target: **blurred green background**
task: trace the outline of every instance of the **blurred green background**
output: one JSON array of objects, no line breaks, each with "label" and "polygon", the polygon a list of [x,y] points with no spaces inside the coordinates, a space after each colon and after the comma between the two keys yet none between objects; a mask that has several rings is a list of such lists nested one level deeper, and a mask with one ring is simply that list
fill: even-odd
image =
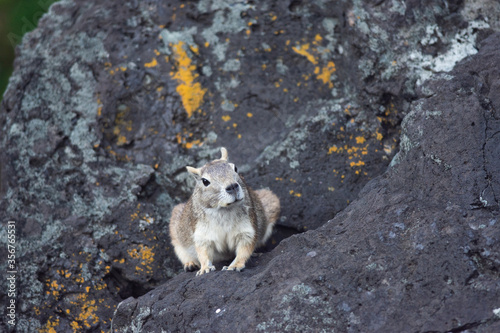
[{"label": "blurred green background", "polygon": [[12,72],[12,68],[15,52],[15,46],[19,44],[24,34],[34,29],[42,15],[47,12],[49,7],[56,0],[0,0],[0,103],[1,101],[10,76]]}]

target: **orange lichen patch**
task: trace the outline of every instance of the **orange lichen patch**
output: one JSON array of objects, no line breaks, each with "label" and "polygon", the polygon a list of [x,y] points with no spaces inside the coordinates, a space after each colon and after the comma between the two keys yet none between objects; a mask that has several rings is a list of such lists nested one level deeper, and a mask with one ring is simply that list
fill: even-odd
[{"label": "orange lichen patch", "polygon": [[252,118],[253,116],[253,114],[249,112],[248,111],[247,116],[248,118]]},{"label": "orange lichen patch", "polygon": [[289,191],[290,195],[292,195],[296,197],[300,197],[303,195],[300,193],[298,193],[293,190],[291,190]]},{"label": "orange lichen patch", "polygon": [[160,54],[160,52],[156,49],[154,49],[154,52],[156,56],[159,56]]},{"label": "orange lichen patch", "polygon": [[322,81],[324,84],[328,84],[329,88],[333,88],[333,84],[331,81],[332,74],[336,71],[335,64],[331,61],[329,61],[326,66],[323,67],[320,74],[317,75],[317,79]]},{"label": "orange lichen patch", "polygon": [[309,61],[315,65],[317,65],[318,62],[315,56],[310,53],[310,45],[309,43],[305,43],[307,44],[300,45],[297,47],[292,47],[293,51],[299,54],[300,55],[305,56]]},{"label": "orange lichen patch", "polygon": [[196,73],[196,66],[193,64],[184,47],[184,42],[180,41],[179,43],[171,45],[174,54],[174,58],[178,64],[176,72],[171,72],[170,74],[178,83],[176,90],[181,97],[182,103],[189,117],[191,117],[194,112],[198,110],[202,103],[206,90],[202,88],[200,83],[194,80],[200,75]]},{"label": "orange lichen patch", "polygon": [[146,273],[152,273],[152,268],[151,266],[154,260],[154,254],[153,250],[154,249],[140,243],[138,246],[127,251],[129,256],[133,259],[139,260],[141,266],[136,266],[136,273],[146,271]]},{"label": "orange lichen patch", "polygon": [[229,115],[225,115],[221,117],[224,122],[229,122],[227,121],[231,120],[231,117]]},{"label": "orange lichen patch", "polygon": [[[313,72],[317,79],[327,86],[331,89],[333,88],[332,78],[333,74],[336,70],[335,65],[333,61],[328,61],[323,67],[320,63],[320,59],[325,57],[321,57],[325,52],[329,52],[328,49],[322,48],[311,47],[309,43],[305,43],[294,47],[292,47],[293,51],[307,58],[308,61],[312,63],[315,67]],[[318,34],[314,38],[313,45],[318,46],[324,39]],[[310,78],[310,75],[302,75],[306,81]],[[288,40],[287,43],[288,46]]]},{"label": "orange lichen patch", "polygon": [[[70,320],[59,323],[59,319],[55,319],[51,316],[46,322],[38,331],[43,333],[62,332],[80,332],[87,331],[100,322],[104,324],[108,323],[107,319],[103,320],[97,314],[104,309],[109,313],[114,307],[113,303],[110,306],[104,290],[108,287],[102,278],[95,276],[85,285],[81,285],[86,281],[82,278],[82,273],[86,264],[81,261],[97,260],[96,264],[100,266],[104,263],[102,259],[86,251],[72,253],[72,257],[76,257],[71,266],[67,268],[54,270],[58,275],[57,280],[51,279],[46,279],[46,290],[57,296],[59,292],[65,292],[62,298],[56,299],[57,303],[48,299],[39,307],[37,306],[33,308],[35,315],[40,316],[47,312],[51,313],[56,305],[58,307],[57,313],[64,318]],[[71,291],[67,293],[62,282],[71,286]],[[102,295],[100,299],[92,294],[92,290],[96,291]],[[104,275],[110,272],[108,271],[103,273]]]},{"label": "orange lichen patch", "polygon": [[52,295],[55,299],[59,299],[60,295],[60,292],[66,291],[63,284],[59,284],[56,280],[51,281],[49,280],[46,281],[46,286],[47,286],[49,290],[46,291],[47,295]]},{"label": "orange lichen patch", "polygon": [[93,299],[89,300],[87,294],[83,293],[78,293],[75,301],[70,301],[70,304],[75,305],[80,311],[74,318],[74,319],[70,324],[74,332],[78,332],[85,328],[89,329],[93,325],[97,324],[100,319],[96,313],[98,309],[98,303]]},{"label": "orange lichen patch", "polygon": [[[365,167],[365,162],[363,161],[363,157],[368,154],[369,145],[363,135],[353,136],[355,135],[350,135],[348,139],[352,142],[352,145],[345,144],[344,146],[335,145],[329,146],[327,154],[329,155],[334,153],[345,157],[347,165],[354,170],[355,174],[361,174],[361,170],[364,165]],[[346,137],[344,133],[338,135],[338,139],[342,139]],[[338,171],[333,170],[334,174],[338,175]]]},{"label": "orange lichen patch", "polygon": [[[104,282],[100,283],[96,283],[94,289],[97,290],[102,290],[106,288],[107,286],[108,285]],[[108,267],[107,265],[106,267]]]},{"label": "orange lichen patch", "polygon": [[366,164],[362,161],[360,160],[356,162],[350,162],[350,165],[351,167],[362,166]]},{"label": "orange lichen patch", "polygon": [[356,143],[359,144],[363,144],[366,140],[365,138],[361,136],[358,136],[354,139],[356,139]]},{"label": "orange lichen patch", "polygon": [[201,147],[204,143],[202,140],[198,139],[194,139],[194,140],[190,139],[193,135],[193,133],[188,132],[184,129],[182,135],[181,133],[177,133],[176,135],[177,143],[182,145],[185,148],[190,149],[194,147],[195,146]]},{"label": "orange lichen patch", "polygon": [[128,141],[126,137],[122,135],[119,135],[117,141],[117,145],[120,146],[124,145],[128,143]]},{"label": "orange lichen patch", "polygon": [[329,154],[335,153],[337,152],[339,148],[335,145],[333,145],[333,146],[329,148],[328,153]]},{"label": "orange lichen patch", "polygon": [[122,107],[124,108],[120,109],[115,118],[115,125],[113,129],[113,134],[117,136],[117,146],[121,146],[130,142],[129,141],[123,134],[121,134],[122,130],[126,130],[128,132],[132,131],[132,121],[130,120],[126,120],[126,118],[129,112],[129,107]]},{"label": "orange lichen patch", "polygon": [[139,216],[141,205],[142,204],[138,203],[136,209],[136,211],[130,215],[131,219],[131,221],[132,221],[136,220]]},{"label": "orange lichen patch", "polygon": [[77,332],[83,330],[83,327],[82,326],[77,323],[79,322],[73,321],[70,324],[70,325],[74,332]]},{"label": "orange lichen patch", "polygon": [[66,278],[69,278],[72,274],[72,273],[66,270],[57,270],[58,274]]},{"label": "orange lichen patch", "polygon": [[52,319],[54,318],[51,316],[50,316],[47,322],[43,327],[38,330],[39,333],[57,333],[56,327],[60,326],[59,325],[59,318]]},{"label": "orange lichen patch", "polygon": [[99,118],[102,114],[103,105],[99,97],[97,100],[98,107],[97,111],[97,115]]},{"label": "orange lichen patch", "polygon": [[197,145],[195,146],[200,146],[202,145],[201,140],[194,140],[190,142],[186,142],[185,144],[185,148],[190,149],[194,146]]},{"label": "orange lichen patch", "polygon": [[194,53],[194,54],[199,55],[199,47],[197,46],[189,45],[190,50]]},{"label": "orange lichen patch", "polygon": [[155,67],[159,64],[158,63],[156,58],[154,58],[149,62],[144,64],[145,67],[150,68]]}]

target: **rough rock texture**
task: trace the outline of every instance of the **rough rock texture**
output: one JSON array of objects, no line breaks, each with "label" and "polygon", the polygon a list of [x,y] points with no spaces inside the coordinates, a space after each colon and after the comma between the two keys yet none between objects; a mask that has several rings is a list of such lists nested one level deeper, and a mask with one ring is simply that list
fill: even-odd
[{"label": "rough rock texture", "polygon": [[[479,299],[486,309],[497,288],[489,277],[497,270],[498,236],[494,236],[496,199],[495,156],[494,116],[471,120],[468,127],[458,121],[476,115],[469,110],[495,110],[497,69],[491,64],[474,60],[453,72],[457,80],[443,81],[442,85],[463,84],[465,88],[445,94],[423,82],[437,72],[449,72],[459,60],[476,53],[478,44],[498,27],[498,2],[483,0],[457,2],[433,1],[277,1],[262,3],[250,1],[62,1],[53,5],[36,30],[26,36],[17,51],[16,67],[0,108],[0,258],[6,258],[7,221],[16,221],[17,251],[17,327],[0,322],[0,330],[99,332],[109,330],[116,306],[125,299],[115,317],[115,329],[141,326],[216,330],[227,321],[229,310],[256,314],[241,320],[257,330],[306,329],[313,317],[341,331],[381,319],[380,328],[399,317],[432,318],[447,330],[477,323],[460,312],[461,306],[440,306],[443,300]],[[170,247],[167,230],[171,207],[189,196],[193,184],[183,168],[187,164],[197,166],[217,156],[219,147],[224,145],[252,188],[269,187],[282,198],[282,218],[269,250],[287,236],[312,229],[320,230],[289,238],[267,255],[259,256],[241,276],[216,274],[197,280],[183,273],[144,298],[135,299],[175,276],[181,268]],[[396,166],[368,186],[363,197],[323,228],[323,224],[349,205],[368,182],[384,172],[392,159]],[[456,102],[458,92],[480,99],[479,109]],[[455,299],[438,288],[444,281],[432,279],[448,268],[447,290],[457,294]],[[167,302],[152,306],[146,301],[173,292],[183,300],[168,295]],[[466,114],[436,106],[447,99]],[[394,159],[400,139],[401,121],[405,115],[405,131],[401,137],[402,152]],[[252,300],[275,302],[261,310],[252,305]],[[442,231],[450,240],[449,248],[436,241]],[[454,246],[467,246],[450,258],[444,255]],[[490,310],[478,310],[477,318],[493,318]],[[169,319],[156,324],[146,312]],[[420,309],[414,301],[438,303]],[[250,288],[236,289],[235,282],[254,285]],[[0,302],[7,305],[8,297],[2,288]],[[460,150],[452,134],[467,144]],[[465,288],[459,274],[469,274]],[[435,272],[426,264],[436,259]],[[488,296],[472,290],[491,290]],[[439,327],[429,320],[430,331]],[[312,317],[301,308],[312,308]],[[394,304],[394,313],[385,305]]]},{"label": "rough rock texture", "polygon": [[424,95],[413,103],[403,123],[402,148],[388,172],[368,183],[358,199],[321,228],[284,240],[275,250],[254,260],[254,266],[241,274],[219,272],[198,278],[188,273],[180,275],[138,299],[130,298],[119,305],[113,323],[113,332],[174,332],[178,331],[223,332],[439,332],[498,332],[500,328],[500,231],[499,223],[500,167],[500,54],[498,50],[500,33],[486,40],[479,54],[461,63],[450,74],[438,76],[426,82]]}]

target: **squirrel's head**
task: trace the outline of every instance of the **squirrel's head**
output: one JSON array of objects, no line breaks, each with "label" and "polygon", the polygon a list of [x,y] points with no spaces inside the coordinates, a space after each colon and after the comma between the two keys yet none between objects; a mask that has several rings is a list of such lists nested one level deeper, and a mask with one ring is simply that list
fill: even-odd
[{"label": "squirrel's head", "polygon": [[199,168],[187,166],[187,170],[194,176],[197,181],[195,191],[199,193],[198,198],[203,206],[210,208],[216,208],[227,207],[240,202],[244,199],[245,195],[242,187],[245,186],[237,172],[237,168],[234,164],[227,161],[228,156],[226,148],[221,148],[221,158],[210,162]]}]

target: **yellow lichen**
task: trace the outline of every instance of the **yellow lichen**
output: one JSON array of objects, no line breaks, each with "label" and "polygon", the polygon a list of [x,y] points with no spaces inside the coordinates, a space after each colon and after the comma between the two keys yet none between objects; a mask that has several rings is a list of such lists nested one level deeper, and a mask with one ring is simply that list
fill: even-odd
[{"label": "yellow lichen", "polygon": [[97,115],[99,118],[102,114],[102,112],[103,106],[101,101],[99,97],[97,100],[98,107],[97,111]]},{"label": "yellow lichen", "polygon": [[[146,267],[147,273],[151,273],[152,269],[151,264],[153,263],[154,259],[154,254],[153,249],[145,245],[141,244],[138,245],[138,246],[127,251],[129,256],[134,259],[135,259],[139,260],[141,265]],[[143,268],[139,266],[136,266],[136,271],[141,272],[143,271]]]},{"label": "yellow lichen", "polygon": [[56,329],[55,329],[58,325],[59,327],[59,318],[51,319],[54,317],[50,316],[47,322],[43,327],[38,330],[39,333],[57,333]]},{"label": "yellow lichen", "polygon": [[307,43],[296,47],[292,47],[293,51],[294,51],[299,54],[306,57],[309,61],[315,65],[317,65],[318,61],[317,60],[309,51],[310,47],[309,43]]},{"label": "yellow lichen", "polygon": [[356,143],[359,144],[363,144],[366,140],[364,137],[360,136],[356,137]]},{"label": "yellow lichen", "polygon": [[335,64],[331,61],[329,61],[326,66],[323,67],[320,74],[317,75],[317,79],[322,81],[324,84],[328,84],[329,88],[333,88],[333,84],[331,81],[332,74],[336,71]]},{"label": "yellow lichen", "polygon": [[82,293],[77,295],[77,302],[70,302],[75,305],[80,309],[80,313],[74,318],[75,320],[70,324],[75,332],[81,331],[81,327],[91,328],[92,324],[95,324],[99,322],[99,318],[96,314],[98,308],[95,300],[88,300],[86,294]]},{"label": "yellow lichen", "polygon": [[144,66],[148,68],[154,67],[158,65],[158,63],[156,59],[157,58],[153,58],[151,62],[145,63]]},{"label": "yellow lichen", "polygon": [[[321,66],[320,61],[320,56],[326,52],[329,52],[328,49],[311,48],[310,43],[305,43],[300,45],[293,47],[292,48],[294,52],[307,58],[308,61],[312,63],[315,67],[313,72],[317,79],[321,81],[323,84],[327,84],[330,89],[333,88],[332,76],[336,69],[335,65],[333,61],[328,61],[325,66]],[[324,40],[319,34],[315,36],[313,43],[316,46]],[[309,75],[303,75],[304,79],[307,80],[309,79]]]},{"label": "yellow lichen", "polygon": [[124,145],[128,143],[128,141],[126,137],[122,135],[119,135],[117,141],[117,145],[120,146]]},{"label": "yellow lichen", "polygon": [[190,118],[194,112],[198,110],[202,103],[206,90],[202,88],[200,83],[194,80],[200,75],[196,73],[196,68],[184,47],[184,42],[181,41],[176,44],[172,45],[172,50],[174,54],[174,58],[178,64],[176,72],[171,72],[171,75],[178,83],[176,90],[181,97],[182,104],[188,115]]}]

